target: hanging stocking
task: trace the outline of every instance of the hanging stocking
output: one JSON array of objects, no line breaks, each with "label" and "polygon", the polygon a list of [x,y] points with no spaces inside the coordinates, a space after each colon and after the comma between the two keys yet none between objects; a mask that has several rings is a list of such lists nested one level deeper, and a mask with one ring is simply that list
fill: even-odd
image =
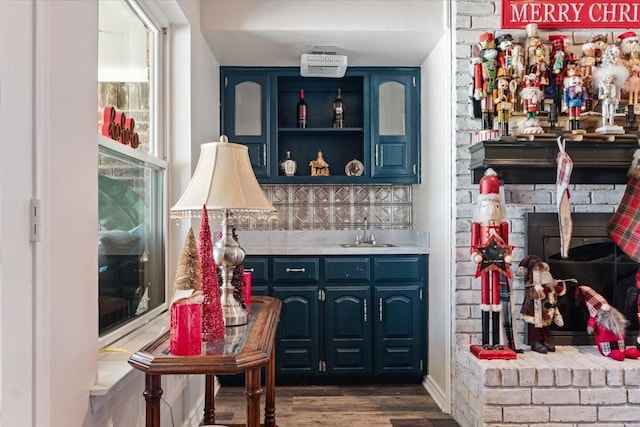
[{"label": "hanging stocking", "polygon": [[565,141],[563,137],[558,137],[557,142],[559,150],[557,157],[557,205],[561,243],[561,256],[568,259],[568,253],[572,232],[572,223],[569,199],[570,195],[568,188],[573,166],[573,162],[565,150]]},{"label": "hanging stocking", "polygon": [[631,167],[628,173],[629,177],[623,197],[616,211],[610,219],[608,225],[607,229],[611,238],[622,251],[636,262],[640,262],[640,167],[639,163],[640,157],[640,149],[634,153],[634,159]]}]

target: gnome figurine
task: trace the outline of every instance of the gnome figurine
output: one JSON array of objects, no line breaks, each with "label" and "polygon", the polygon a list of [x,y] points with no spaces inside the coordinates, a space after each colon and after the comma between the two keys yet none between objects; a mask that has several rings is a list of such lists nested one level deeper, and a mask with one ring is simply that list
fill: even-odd
[{"label": "gnome figurine", "polygon": [[594,335],[597,347],[601,354],[618,361],[622,361],[626,358],[633,359],[638,359],[640,356],[640,350],[634,347],[626,347],[624,338],[625,336],[625,330],[628,322],[624,315],[615,308],[609,305],[605,298],[588,286],[578,286],[576,289],[576,301],[584,301],[589,311],[589,317],[587,325],[587,332]]},{"label": "gnome figurine", "polygon": [[566,284],[562,281],[554,279],[549,270],[549,266],[538,255],[529,255],[520,262],[518,274],[525,277],[525,290],[524,299],[521,309],[521,316],[528,326],[528,338],[533,351],[543,354],[556,351],[555,346],[549,343],[549,330],[552,323],[562,327],[564,322],[557,306],[558,297],[566,294]]}]

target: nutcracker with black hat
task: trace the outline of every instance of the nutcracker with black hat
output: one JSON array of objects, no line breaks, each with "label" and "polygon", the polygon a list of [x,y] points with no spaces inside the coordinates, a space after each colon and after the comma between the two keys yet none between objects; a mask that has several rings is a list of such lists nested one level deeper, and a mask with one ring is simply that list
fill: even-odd
[{"label": "nutcracker with black hat", "polygon": [[506,348],[500,343],[501,287],[500,275],[504,275],[507,279],[511,279],[510,264],[512,260],[511,252],[513,247],[508,244],[508,222],[504,220],[505,210],[498,177],[494,169],[488,169],[480,180],[478,200],[479,206],[479,220],[472,223],[471,236],[471,260],[477,264],[476,277],[481,277],[482,346],[472,344],[471,349],[473,354],[482,359],[512,359],[517,356],[512,349]]},{"label": "nutcracker with black hat", "polygon": [[615,307],[610,306],[604,297],[588,286],[578,286],[576,289],[576,301],[584,301],[589,312],[589,318],[587,324],[587,332],[594,335],[595,341],[598,349],[602,355],[606,356],[618,361],[622,361],[626,358],[633,359],[638,359],[640,356],[640,350],[634,347],[626,347],[625,342],[625,334],[628,321]]}]

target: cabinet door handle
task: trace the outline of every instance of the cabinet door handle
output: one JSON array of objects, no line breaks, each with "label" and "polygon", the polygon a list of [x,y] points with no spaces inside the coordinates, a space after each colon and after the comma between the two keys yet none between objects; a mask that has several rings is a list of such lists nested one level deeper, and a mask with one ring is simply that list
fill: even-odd
[{"label": "cabinet door handle", "polygon": [[248,272],[252,273],[256,270],[253,268],[244,268],[244,272]]},{"label": "cabinet door handle", "polygon": [[263,144],[263,166],[265,166],[266,168],[267,162],[267,149],[266,144]]},{"label": "cabinet door handle", "polygon": [[379,319],[382,323],[383,319],[383,300],[381,297],[379,300]]},{"label": "cabinet door handle", "polygon": [[375,166],[379,166],[379,144],[375,144],[374,152],[375,162]]},{"label": "cabinet door handle", "polygon": [[363,320],[365,324],[367,321],[367,299],[364,299],[363,310]]},{"label": "cabinet door handle", "polygon": [[289,268],[290,267],[286,268],[286,270],[287,273],[292,272],[306,272],[306,269],[304,267],[300,268]]}]

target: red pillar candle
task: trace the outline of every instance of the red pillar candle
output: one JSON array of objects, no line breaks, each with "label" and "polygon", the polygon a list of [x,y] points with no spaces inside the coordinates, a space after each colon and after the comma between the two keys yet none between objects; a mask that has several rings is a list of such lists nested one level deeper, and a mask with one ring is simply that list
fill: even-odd
[{"label": "red pillar candle", "polygon": [[244,299],[245,304],[247,313],[250,314],[251,308],[251,292],[252,274],[249,272],[243,272],[243,277],[244,285],[243,289]]},{"label": "red pillar candle", "polygon": [[202,342],[202,301],[179,300],[173,303],[170,310],[170,350],[173,355],[187,356],[192,355],[200,355]]}]

